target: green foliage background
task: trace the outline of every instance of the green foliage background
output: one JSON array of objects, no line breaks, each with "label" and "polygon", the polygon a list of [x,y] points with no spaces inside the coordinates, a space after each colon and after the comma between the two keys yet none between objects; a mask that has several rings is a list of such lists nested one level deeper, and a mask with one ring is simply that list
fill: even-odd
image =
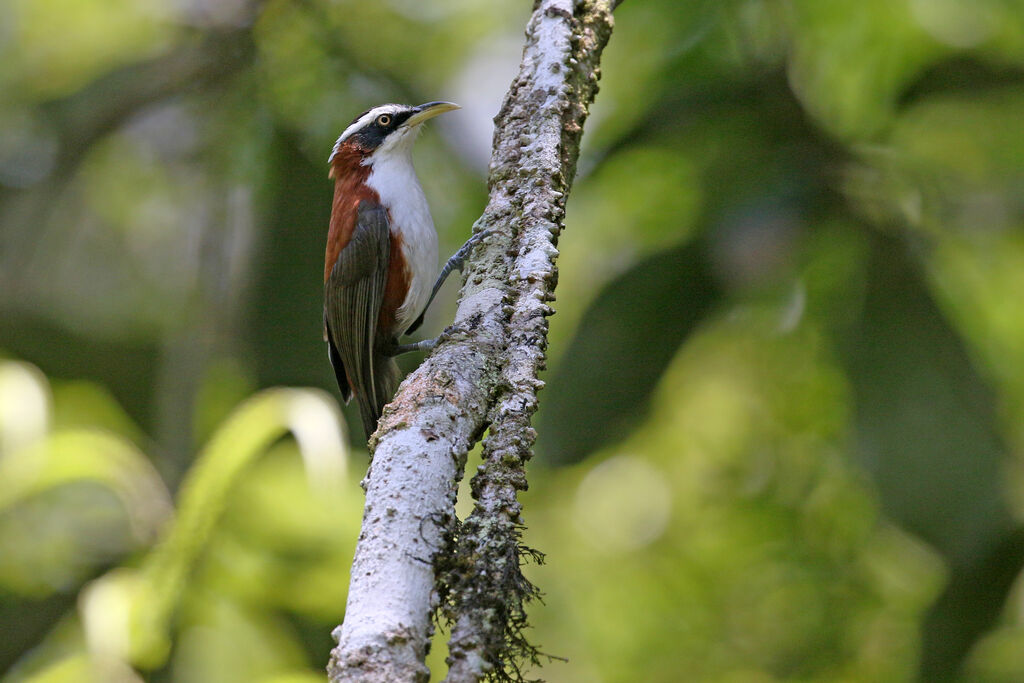
[{"label": "green foliage background", "polygon": [[[548,554],[548,564],[528,570],[547,597],[533,612],[535,640],[557,659],[537,673],[550,681],[1023,681],[1022,569],[1024,554],[1024,3],[1019,0],[629,0],[619,9],[568,212],[536,458],[525,500],[526,542]],[[451,99],[466,107],[434,123],[417,145],[416,160],[446,252],[460,244],[483,206],[490,123],[514,70],[530,3],[486,0],[1,0],[0,31],[0,668],[3,681],[322,681],[332,629],[343,617],[348,568],[360,522],[365,446],[347,435],[321,340],[321,261],[330,201],[325,156],[350,117],[377,102]],[[452,317],[456,287],[449,285],[423,328],[432,335]],[[443,633],[430,661],[443,674]]]}]

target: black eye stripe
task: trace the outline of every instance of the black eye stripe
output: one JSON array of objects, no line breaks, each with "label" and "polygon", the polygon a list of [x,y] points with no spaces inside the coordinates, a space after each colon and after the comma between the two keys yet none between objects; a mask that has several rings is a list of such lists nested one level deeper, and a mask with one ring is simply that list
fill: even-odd
[{"label": "black eye stripe", "polygon": [[[351,139],[365,149],[370,150],[376,149],[384,140],[388,136],[400,128],[415,112],[413,107],[379,113],[360,129],[355,131],[351,135]],[[372,110],[368,110],[355,119],[355,124]],[[387,117],[387,123],[383,123],[379,120],[383,117]]]},{"label": "black eye stripe", "polygon": [[397,112],[390,116],[391,120],[391,126],[396,127],[400,125],[406,121],[414,112],[411,110]]}]

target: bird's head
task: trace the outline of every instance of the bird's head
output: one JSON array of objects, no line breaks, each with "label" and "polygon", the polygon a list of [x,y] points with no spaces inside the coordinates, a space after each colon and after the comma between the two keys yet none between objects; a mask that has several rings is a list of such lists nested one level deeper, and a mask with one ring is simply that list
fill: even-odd
[{"label": "bird's head", "polygon": [[381,158],[409,154],[414,140],[422,123],[440,114],[457,109],[458,105],[449,102],[437,101],[415,106],[396,104],[384,104],[370,109],[356,117],[338,139],[328,161],[333,166],[335,161],[345,160],[367,166],[372,165]]}]

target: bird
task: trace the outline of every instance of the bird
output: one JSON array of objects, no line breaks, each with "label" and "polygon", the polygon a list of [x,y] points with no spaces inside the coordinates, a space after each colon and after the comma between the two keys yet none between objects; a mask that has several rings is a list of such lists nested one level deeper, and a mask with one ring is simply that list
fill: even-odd
[{"label": "bird", "polygon": [[412,161],[412,145],[424,121],[460,107],[452,102],[436,101],[418,105],[382,104],[357,115],[336,141],[328,160],[334,191],[326,247],[324,275],[324,337],[343,401],[356,400],[367,440],[372,436],[385,405],[393,398],[401,376],[393,356],[412,350],[430,350],[437,340],[400,345],[397,338],[415,330],[422,322],[424,312],[451,270],[460,269],[469,251],[485,233],[478,232],[437,272],[438,236]]}]

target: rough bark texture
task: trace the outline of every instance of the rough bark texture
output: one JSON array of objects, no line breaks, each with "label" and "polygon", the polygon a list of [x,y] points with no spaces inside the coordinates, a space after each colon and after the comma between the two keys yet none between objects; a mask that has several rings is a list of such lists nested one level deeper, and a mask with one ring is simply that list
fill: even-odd
[{"label": "rough bark texture", "polygon": [[[338,642],[328,667],[331,681],[426,681],[430,675],[424,663],[432,628],[432,616],[440,605],[453,625],[449,681],[475,681],[487,675],[499,679],[518,678],[519,658],[536,659],[536,651],[522,639],[523,605],[536,591],[520,574],[518,490],[526,489],[525,463],[530,457],[535,434],[529,424],[542,383],[536,377],[544,362],[548,316],[556,280],[555,247],[578,154],[583,122],[597,89],[599,57],[611,33],[613,2],[593,0],[538,0],[527,29],[521,68],[498,115],[489,181],[490,202],[474,230],[492,230],[469,262],[455,323],[437,349],[407,378],[384,413],[370,446],[374,456],[364,484],[366,499],[362,530],[354,559],[345,622],[334,632]],[[484,462],[473,482],[477,508],[463,526],[457,527],[453,504],[468,450],[489,425],[490,435],[484,444]]]},{"label": "rough bark texture", "polygon": [[525,639],[525,603],[537,596],[537,591],[521,573],[523,557],[541,558],[519,545],[520,507],[516,493],[527,488],[525,465],[530,458],[536,434],[530,423],[537,406],[537,392],[544,384],[536,377],[544,365],[550,307],[557,278],[555,246],[564,215],[565,199],[572,183],[587,107],[596,94],[601,52],[611,33],[612,23],[609,3],[563,1],[540,3],[529,24],[522,65],[497,118],[491,172],[491,201],[480,224],[486,228],[500,227],[517,237],[508,283],[511,304],[499,388],[489,412],[490,432],[484,445],[483,463],[471,484],[476,507],[457,533],[453,571],[441,578],[448,589],[449,618],[453,621],[447,681],[458,683],[489,677],[495,680],[522,680],[520,662],[537,663],[538,650]]}]

